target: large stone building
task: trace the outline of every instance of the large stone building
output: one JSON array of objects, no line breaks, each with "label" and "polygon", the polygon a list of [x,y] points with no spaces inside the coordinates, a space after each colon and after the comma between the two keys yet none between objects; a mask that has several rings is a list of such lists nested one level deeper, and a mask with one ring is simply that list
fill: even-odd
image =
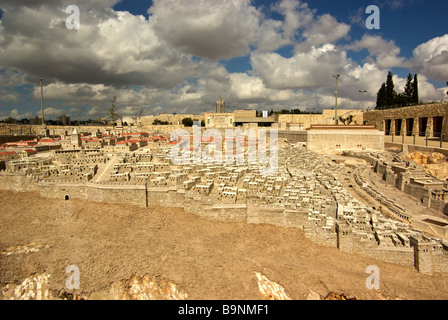
[{"label": "large stone building", "polygon": [[230,128],[234,127],[234,123],[235,119],[234,113],[204,113],[204,117],[205,127],[208,128]]},{"label": "large stone building", "polygon": [[216,113],[223,113],[227,112],[225,110],[225,100],[224,102],[220,96],[218,100],[216,103]]},{"label": "large stone building", "polygon": [[190,118],[193,120],[201,121],[205,119],[204,118],[203,115],[191,114],[158,114],[160,115],[152,116],[144,116],[140,117],[140,123],[143,128],[149,127],[152,126],[155,120],[159,120],[165,122],[166,122],[171,125],[182,125],[182,120],[186,118]]},{"label": "large stone building", "polygon": [[426,136],[430,138],[443,136],[444,141],[448,141],[448,124],[447,119],[448,103],[440,103],[438,104],[433,104],[408,107],[396,109],[369,111],[364,113],[364,122],[377,128],[385,132],[386,135],[404,136]]},{"label": "large stone building", "polygon": [[369,149],[380,150],[384,149],[384,133],[373,126],[354,126],[356,125],[348,126],[322,125],[315,125],[307,129],[306,142],[307,150],[312,151],[346,150],[349,149]]},{"label": "large stone building", "polygon": [[205,128],[224,128],[241,127],[244,129],[250,128],[265,127],[272,127],[275,122],[276,124],[276,117],[257,117],[257,113],[256,110],[236,110],[232,113],[204,113]]},{"label": "large stone building", "polygon": [[70,116],[66,116],[65,114],[57,118],[57,119],[62,125],[67,126],[65,125],[69,125],[71,124],[71,120]]},{"label": "large stone building", "polygon": [[269,117],[266,116],[262,117],[257,117],[257,110],[235,110],[234,113],[235,118],[234,122],[236,127],[240,127],[247,128],[252,126],[261,127],[272,127],[274,123],[276,123],[278,118],[277,116]]},{"label": "large stone building", "polygon": [[[335,123],[335,110],[329,109],[324,109],[321,114],[283,114],[279,115],[278,120],[279,125],[281,128],[290,127],[288,128],[298,127],[302,129],[308,128],[312,125],[333,124]],[[356,110],[342,109],[338,111],[338,119],[340,116],[343,120],[352,116],[352,120],[351,124],[362,125],[363,123],[363,110]],[[342,125],[341,121],[338,122]]]}]

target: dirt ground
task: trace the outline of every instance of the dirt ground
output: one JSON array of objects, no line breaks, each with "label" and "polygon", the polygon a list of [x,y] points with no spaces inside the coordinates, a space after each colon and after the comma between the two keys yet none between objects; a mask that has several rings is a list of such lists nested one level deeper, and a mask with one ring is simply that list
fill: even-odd
[{"label": "dirt ground", "polygon": [[[177,208],[137,208],[132,206],[103,204],[79,200],[64,201],[41,198],[37,193],[23,193],[0,191],[0,253],[10,247],[36,243],[41,250],[26,254],[0,255],[0,287],[13,283],[18,284],[31,275],[46,273],[51,274],[51,288],[55,290],[65,289],[67,265],[77,265],[80,271],[80,293],[96,292],[116,281],[147,275],[164,278],[175,283],[193,300],[207,300],[262,299],[254,272],[258,272],[282,286],[290,298],[297,300],[306,299],[311,290],[323,296],[333,292],[363,299],[378,299],[383,297],[405,299],[448,299],[448,274],[423,275],[413,269],[379,261],[358,255],[340,252],[337,248],[322,247],[308,240],[300,229],[283,228],[269,225],[254,225],[243,223],[225,223],[205,220]],[[369,290],[366,286],[366,268],[371,265],[377,265],[380,271],[380,290]]]}]

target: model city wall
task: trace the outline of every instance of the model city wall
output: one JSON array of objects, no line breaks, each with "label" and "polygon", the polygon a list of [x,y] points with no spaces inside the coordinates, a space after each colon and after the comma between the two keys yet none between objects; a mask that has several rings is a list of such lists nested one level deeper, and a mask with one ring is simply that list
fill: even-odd
[{"label": "model city wall", "polygon": [[[308,220],[308,212],[272,206],[262,206],[251,203],[250,198],[246,199],[245,203],[223,204],[213,202],[207,196],[203,196],[173,188],[148,188],[146,184],[139,185],[117,184],[71,183],[41,181],[37,178],[30,176],[13,174],[6,172],[0,172],[0,189],[20,192],[38,192],[42,197],[67,200],[80,199],[103,203],[132,205],[140,207],[177,207],[182,208],[205,219],[224,222],[244,222],[254,224],[269,224],[284,227],[302,229],[307,237],[317,244],[331,247],[335,247],[344,252],[360,254],[376,259],[408,267],[416,267],[427,273],[438,272],[448,272],[448,258],[447,254],[435,255],[427,254],[415,260],[417,252],[413,247],[395,248],[381,247],[370,244],[363,243],[358,237],[341,233],[338,229],[338,221],[332,230],[324,230]],[[422,265],[426,266],[423,270]]]}]

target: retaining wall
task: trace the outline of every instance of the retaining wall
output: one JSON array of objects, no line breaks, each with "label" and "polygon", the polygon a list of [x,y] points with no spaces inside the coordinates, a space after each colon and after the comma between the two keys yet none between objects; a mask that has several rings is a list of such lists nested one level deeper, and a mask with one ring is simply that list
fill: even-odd
[{"label": "retaining wall", "polygon": [[[162,189],[148,188],[144,185],[97,185],[92,183],[78,184],[64,184],[58,185],[47,182],[41,182],[29,176],[12,175],[6,172],[0,172],[0,189],[23,192],[38,191],[42,197],[65,199],[66,195],[70,199],[83,199],[95,202],[117,204],[129,204],[141,207],[155,206],[172,207],[180,207],[205,219],[226,222],[245,222],[255,224],[270,224],[285,227],[299,228],[304,230],[306,236],[314,242],[324,246],[337,247],[342,251],[360,254],[376,259],[409,267],[414,267],[414,249],[406,247],[400,248],[363,247],[358,240],[352,237],[345,237],[338,240],[338,233],[333,230],[324,230],[310,225],[307,213],[296,210],[289,210],[279,207],[266,207],[243,204],[216,204],[209,198],[190,192],[168,188]],[[432,271],[437,272],[448,272],[448,256],[444,254],[432,256]]]}]

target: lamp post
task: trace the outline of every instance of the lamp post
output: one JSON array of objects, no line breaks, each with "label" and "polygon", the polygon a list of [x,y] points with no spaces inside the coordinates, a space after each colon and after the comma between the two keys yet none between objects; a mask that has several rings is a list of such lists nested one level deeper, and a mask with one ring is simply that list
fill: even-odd
[{"label": "lamp post", "polygon": [[335,110],[335,124],[338,125],[338,114],[337,110],[338,106],[337,102],[338,98],[338,80],[340,76],[340,74],[337,74],[332,76],[336,79],[336,92],[335,90],[336,95]]},{"label": "lamp post", "polygon": [[[368,92],[367,90],[360,90],[359,93],[364,94]],[[364,95],[362,95],[363,99],[362,100],[362,108],[364,111]]]},{"label": "lamp post", "polygon": [[41,78],[40,80],[41,90],[41,106],[42,122],[42,127],[45,127],[44,116],[43,99],[43,80],[45,79]]}]

